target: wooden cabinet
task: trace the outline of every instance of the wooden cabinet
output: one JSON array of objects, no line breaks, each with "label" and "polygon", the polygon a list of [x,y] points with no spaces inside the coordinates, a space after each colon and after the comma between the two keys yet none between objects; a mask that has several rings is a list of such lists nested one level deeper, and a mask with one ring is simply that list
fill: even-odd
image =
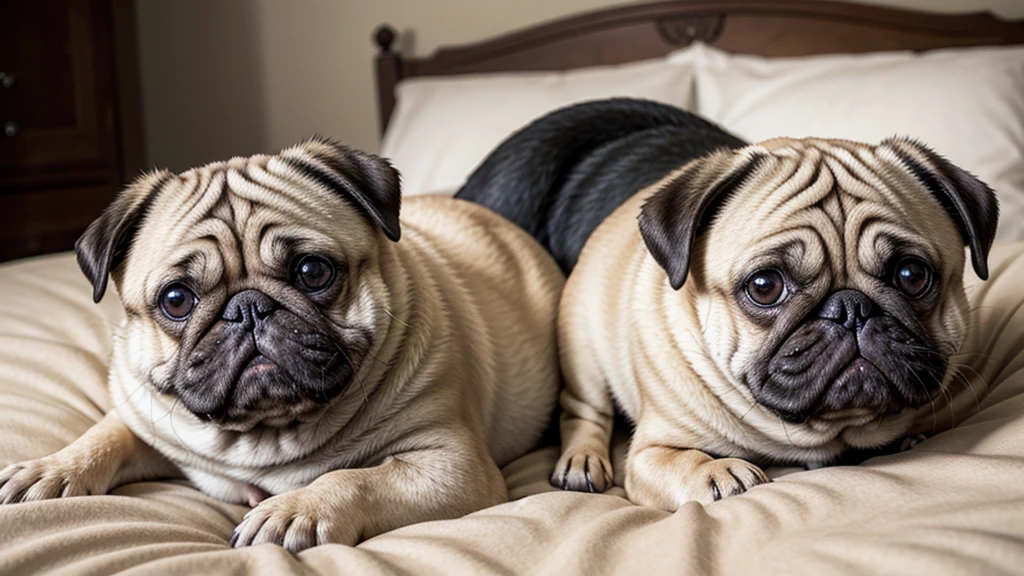
[{"label": "wooden cabinet", "polygon": [[138,174],[144,157],[133,2],[125,0],[0,0],[0,261],[71,248],[77,238],[123,185]]}]

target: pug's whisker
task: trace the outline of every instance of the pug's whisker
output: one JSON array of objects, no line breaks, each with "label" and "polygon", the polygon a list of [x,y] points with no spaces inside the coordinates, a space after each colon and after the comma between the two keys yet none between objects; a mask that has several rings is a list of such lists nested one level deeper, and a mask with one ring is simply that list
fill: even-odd
[{"label": "pug's whisker", "polygon": [[737,394],[744,398],[744,399],[750,401],[743,395],[743,391],[737,388],[732,388],[722,391],[716,390],[715,394],[721,398],[729,397],[727,396]]},{"label": "pug's whisker", "polygon": [[150,393],[149,412],[149,418],[151,422],[151,430],[152,438],[156,438],[156,421],[154,417],[154,409],[155,395]]},{"label": "pug's whisker", "polygon": [[388,363],[381,360],[375,355],[371,353],[367,352],[367,356],[371,358],[371,359],[384,366],[388,366]]},{"label": "pug's whisker", "polygon": [[781,423],[787,440],[791,446],[795,447],[797,446],[793,443],[791,438],[788,432],[788,429],[784,420],[780,417],[779,416],[779,420]]},{"label": "pug's whisker", "polygon": [[151,416],[151,421],[154,425],[154,432],[155,430],[155,425],[161,421],[169,416],[170,412],[171,411],[167,411],[163,415],[159,417],[154,419]]},{"label": "pug's whisker", "polygon": [[[327,398],[325,390],[326,386],[326,378],[323,364],[320,365],[321,382],[319,387],[317,391],[322,401],[326,401]],[[335,353],[328,362],[328,364],[332,363],[337,356]]]},{"label": "pug's whisker", "polygon": [[352,371],[353,378],[356,380],[363,394],[363,406],[369,403],[368,395],[364,384],[362,380],[359,376],[357,368],[342,346],[336,344],[335,347],[349,365]]},{"label": "pug's whisker", "polygon": [[154,425],[154,432],[155,430],[155,425],[165,418],[168,418],[180,400],[180,398],[176,397],[170,409],[166,411],[163,415],[157,418],[153,419],[152,416],[153,415],[152,404],[154,399],[151,395],[151,409],[150,413],[151,417],[151,421]]},{"label": "pug's whisker", "polygon": [[927,347],[916,344],[908,343],[901,345],[911,350],[922,353],[929,356],[940,358],[944,358],[944,355],[940,352]]},{"label": "pug's whisker", "polygon": [[168,423],[173,435],[180,446],[190,453],[197,456],[199,455],[191,449],[191,447],[184,443],[174,428],[173,419],[173,412],[180,400],[177,397],[166,415],[168,418]]},{"label": "pug's whisker", "polygon": [[[126,395],[124,400],[113,405],[111,409],[116,409],[129,403],[132,397],[142,389],[147,383],[145,380],[140,385],[134,388],[130,393]],[[153,399],[151,394],[151,404]]]},{"label": "pug's whisker", "polygon": [[958,369],[954,372],[961,377],[964,383],[971,392],[974,398],[976,406],[976,414],[980,413],[981,411],[980,399],[972,384],[970,383],[970,379]]},{"label": "pug's whisker", "polygon": [[969,321],[964,324],[965,332],[970,333],[976,330],[985,326],[986,325],[979,319],[975,321]]},{"label": "pug's whisker", "polygon": [[[381,360],[375,355],[367,351],[366,355],[373,360],[382,365],[386,366],[389,364]],[[353,330],[352,328],[339,324],[333,323],[332,321],[332,325],[342,330]],[[332,338],[331,343],[333,347],[337,348],[343,352],[340,345],[336,343]],[[349,362],[350,366],[355,370],[355,366]]]},{"label": "pug's whisker", "polygon": [[[332,364],[342,351],[339,345],[335,347],[339,350],[333,354],[329,361],[324,365],[321,365],[320,369],[321,373],[321,383],[319,392],[322,402],[327,403],[330,401],[326,388],[326,377],[324,369],[324,366]],[[353,366],[353,377],[355,377],[355,369]],[[347,363],[351,366],[351,362]]]},{"label": "pug's whisker", "polygon": [[[931,434],[935,434],[937,427],[937,411],[933,395],[928,392],[927,388],[916,371],[909,372],[912,374],[928,398],[932,413],[932,429]],[[941,391],[941,383],[940,381],[939,386]]]},{"label": "pug's whisker", "polygon": [[954,364],[953,366],[955,374],[961,377],[963,381],[971,392],[974,397],[976,405],[976,414],[981,412],[980,400],[979,396],[973,387],[968,376],[963,373],[962,369],[967,369],[972,371],[982,383],[985,387],[984,393],[986,397],[990,391],[988,385],[977,371],[969,366],[960,364]]},{"label": "pug's whisker", "polygon": [[743,422],[748,414],[753,411],[756,406],[756,403],[752,402],[749,408],[741,417],[739,422]]},{"label": "pug's whisker", "polygon": [[[947,357],[941,352],[917,345],[910,344],[906,344],[907,347],[914,350],[936,358],[944,359]],[[956,356],[965,357],[976,356],[983,362],[987,362],[988,357],[987,353],[978,351],[980,352],[958,352],[950,355],[949,358],[956,357]],[[965,365],[952,363],[949,365],[956,365],[965,366]]]},{"label": "pug's whisker", "polygon": [[959,352],[951,356],[970,357],[978,357],[983,362],[987,362],[988,358],[988,354],[985,352],[978,351],[974,352]]},{"label": "pug's whisker", "polygon": [[988,383],[977,370],[973,367],[969,365],[957,363],[950,364],[957,369],[965,369],[969,370],[974,373],[984,386],[984,388],[986,394],[990,392],[991,388]]},{"label": "pug's whisker", "polygon": [[383,309],[387,315],[397,322],[401,324],[407,328],[411,328],[411,326],[407,323],[395,316],[387,307],[383,307]]},{"label": "pug's whisker", "polygon": [[955,397],[953,393],[941,384],[936,377],[936,379],[939,383],[939,390],[942,394],[943,398],[946,402],[949,409],[951,421],[950,426],[951,428],[955,428],[956,424],[955,413],[953,407]]}]

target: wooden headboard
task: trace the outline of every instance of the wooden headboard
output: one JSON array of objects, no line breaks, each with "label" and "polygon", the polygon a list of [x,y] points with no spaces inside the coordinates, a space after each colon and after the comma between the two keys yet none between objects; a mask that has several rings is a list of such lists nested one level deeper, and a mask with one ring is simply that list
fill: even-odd
[{"label": "wooden headboard", "polygon": [[730,52],[771,56],[791,56],[836,53],[858,53],[889,50],[923,50],[952,47],[1024,44],[1024,20],[1004,21],[988,13],[943,15],[851,3],[810,0],[681,0],[646,4],[635,4],[585,13],[536,26],[473,44],[442,48],[428,58],[407,58],[391,50],[398,34],[388,25],[381,25],[373,35],[379,51],[375,58],[381,133],[385,130],[395,104],[395,87],[403,78],[496,72],[559,70],[623,63],[662,56],[698,40]]}]

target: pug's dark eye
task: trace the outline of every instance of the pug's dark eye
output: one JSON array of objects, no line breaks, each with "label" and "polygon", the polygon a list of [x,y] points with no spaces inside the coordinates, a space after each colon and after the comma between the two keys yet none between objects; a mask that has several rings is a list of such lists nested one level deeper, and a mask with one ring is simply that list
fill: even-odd
[{"label": "pug's dark eye", "polygon": [[894,277],[894,285],[907,296],[911,298],[917,298],[922,296],[928,291],[931,286],[932,278],[932,269],[928,264],[917,258],[904,258],[897,266]]},{"label": "pug's dark eye", "polygon": [[756,272],[749,277],[746,283],[746,293],[749,299],[755,304],[762,307],[768,307],[776,305],[782,301],[785,295],[785,285],[782,276],[777,270],[765,269]]},{"label": "pug's dark eye", "polygon": [[180,321],[187,319],[190,315],[198,301],[197,297],[192,290],[183,284],[179,283],[175,283],[166,287],[162,292],[159,299],[159,305],[163,314],[171,320]]},{"label": "pug's dark eye", "polygon": [[334,268],[331,262],[323,257],[311,255],[307,255],[302,257],[296,265],[295,272],[295,284],[302,290],[306,292],[316,292],[322,290],[331,284],[334,277]]}]

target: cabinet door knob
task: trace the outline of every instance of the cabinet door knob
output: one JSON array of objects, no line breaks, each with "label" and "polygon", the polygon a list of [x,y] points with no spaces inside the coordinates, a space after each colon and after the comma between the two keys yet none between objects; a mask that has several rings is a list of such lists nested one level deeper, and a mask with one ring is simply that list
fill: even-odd
[{"label": "cabinet door knob", "polygon": [[16,83],[17,79],[16,75],[4,71],[0,71],[0,88],[6,89],[10,89],[14,87]]},{"label": "cabinet door knob", "polygon": [[19,133],[20,129],[17,123],[12,121],[8,121],[3,124],[4,134],[8,137],[14,137]]}]

